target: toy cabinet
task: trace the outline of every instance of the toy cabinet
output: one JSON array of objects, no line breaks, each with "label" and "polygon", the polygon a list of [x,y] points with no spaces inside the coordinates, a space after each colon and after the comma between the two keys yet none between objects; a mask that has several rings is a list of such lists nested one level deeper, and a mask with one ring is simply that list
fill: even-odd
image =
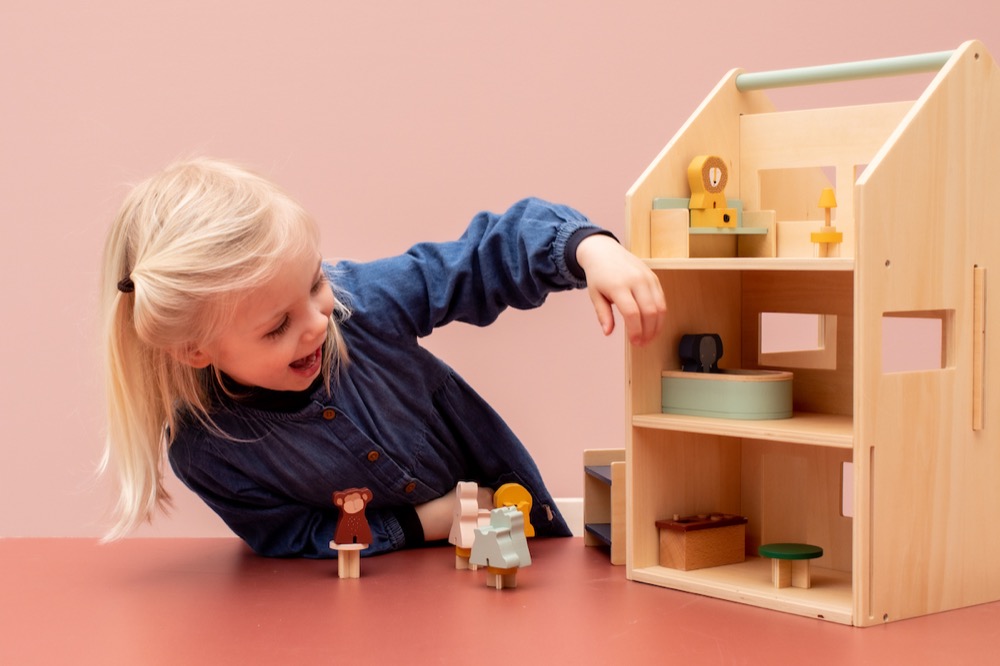
[{"label": "toy cabinet", "polygon": [[584,473],[584,541],[587,546],[608,546],[611,563],[615,565],[625,565],[625,450],[620,449],[587,449],[583,453]]},{"label": "toy cabinet", "polygon": [[[915,67],[938,72],[917,101],[780,112],[763,91],[785,75],[815,84],[827,74],[824,67],[751,75],[735,70],[726,75],[627,193],[626,244],[658,274],[669,302],[665,328],[651,345],[626,350],[626,572],[631,580],[862,627],[1000,599],[1000,531],[993,527],[1000,508],[999,353],[987,343],[986,321],[1000,317],[1000,287],[986,290],[987,275],[1000,274],[1000,209],[993,192],[1000,176],[1000,72],[983,44],[972,41],[949,53],[931,54]],[[661,413],[661,372],[678,369],[678,342],[687,333],[718,333],[725,343],[720,368],[793,371],[793,415],[787,419],[741,420]],[[747,517],[745,562],[682,572],[659,564],[657,520],[712,511]],[[699,155],[720,155],[728,167],[727,199],[739,201],[743,226],[767,229],[743,235],[729,229],[706,235],[689,232],[685,214],[659,202],[691,197],[686,168]],[[811,588],[775,588],[769,562],[757,556],[758,545],[771,542],[802,542],[823,547],[823,557],[812,561]],[[908,325],[929,331],[933,353],[917,368],[884,366],[884,359],[910,336]],[[823,257],[809,237],[824,221],[817,200],[823,187],[834,188],[837,204],[832,221],[844,239]],[[771,349],[767,344],[768,329],[788,320],[804,322],[817,338],[803,349]],[[838,65],[845,78],[865,76],[872,62],[901,74],[917,57]]]}]

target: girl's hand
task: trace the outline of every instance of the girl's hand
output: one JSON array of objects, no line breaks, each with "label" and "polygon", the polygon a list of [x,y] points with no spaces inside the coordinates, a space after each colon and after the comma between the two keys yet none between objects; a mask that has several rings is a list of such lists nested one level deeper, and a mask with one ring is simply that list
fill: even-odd
[{"label": "girl's hand", "polygon": [[626,250],[615,240],[607,235],[597,234],[586,237],[578,246],[576,260],[586,275],[589,293],[604,335],[610,335],[616,326],[612,306],[617,308],[623,319],[628,338],[632,344],[643,345],[652,340],[659,330],[666,311],[665,299],[659,279],[642,261]]}]

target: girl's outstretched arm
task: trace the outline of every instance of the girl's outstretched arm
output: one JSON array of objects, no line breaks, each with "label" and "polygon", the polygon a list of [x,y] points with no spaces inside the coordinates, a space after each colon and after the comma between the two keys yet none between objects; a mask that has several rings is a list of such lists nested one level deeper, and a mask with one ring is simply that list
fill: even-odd
[{"label": "girl's outstretched arm", "polygon": [[[502,214],[484,212],[475,216],[459,239],[446,242],[420,243],[402,255],[366,263],[340,262],[331,278],[356,296],[353,309],[374,326],[382,336],[397,334],[405,338],[427,336],[435,328],[456,321],[482,326],[490,325],[506,308],[527,309],[539,307],[550,293],[585,287],[582,271],[578,276],[573,267],[575,256],[568,251],[575,234],[601,231],[582,214],[569,207],[529,198],[515,204]],[[359,289],[354,283],[363,283],[363,294]]]}]

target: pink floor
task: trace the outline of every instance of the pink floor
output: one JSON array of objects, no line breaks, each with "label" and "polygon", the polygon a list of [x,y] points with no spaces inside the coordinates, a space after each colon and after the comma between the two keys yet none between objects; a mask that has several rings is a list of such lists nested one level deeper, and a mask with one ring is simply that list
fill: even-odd
[{"label": "pink floor", "polygon": [[362,560],[360,580],[339,580],[335,561],[270,560],[253,556],[235,539],[133,539],[106,546],[80,539],[0,539],[0,664],[137,664],[487,664],[967,664],[996,663],[1000,649],[1000,602],[862,629],[771,611],[626,581],[623,567],[611,567],[603,550],[583,547],[581,538],[531,541],[533,565],[519,572],[517,589],[498,591],[485,587],[485,572],[455,571],[449,548],[410,551]]}]

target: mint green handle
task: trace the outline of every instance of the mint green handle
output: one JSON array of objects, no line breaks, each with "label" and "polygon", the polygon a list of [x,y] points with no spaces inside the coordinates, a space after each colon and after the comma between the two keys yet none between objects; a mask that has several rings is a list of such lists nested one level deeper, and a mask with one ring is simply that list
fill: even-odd
[{"label": "mint green handle", "polygon": [[869,78],[893,76],[939,70],[952,56],[954,51],[938,52],[880,59],[752,73],[743,73],[736,76],[736,86],[738,90],[743,91],[816,84]]}]

